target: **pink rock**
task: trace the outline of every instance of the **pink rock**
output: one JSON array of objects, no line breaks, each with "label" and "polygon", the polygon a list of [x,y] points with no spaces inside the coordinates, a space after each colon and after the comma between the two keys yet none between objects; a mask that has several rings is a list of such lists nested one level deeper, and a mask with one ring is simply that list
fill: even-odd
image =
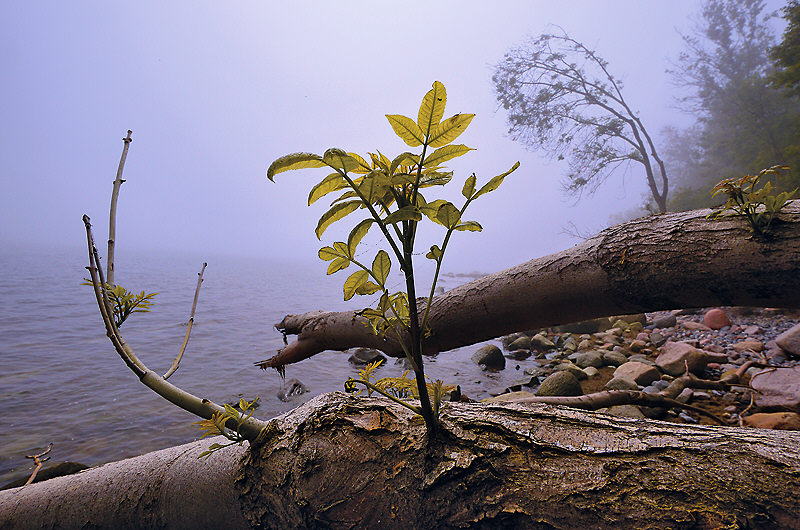
[{"label": "pink rock", "polygon": [[732,347],[736,352],[744,352],[748,350],[751,350],[755,352],[760,352],[764,350],[764,345],[762,342],[755,340],[749,339],[733,344]]},{"label": "pink rock", "polygon": [[800,367],[780,368],[754,375],[751,380],[751,387],[758,392],[755,395],[755,405],[759,408],[767,411],[772,410],[800,412]]},{"label": "pink rock", "polygon": [[690,371],[695,374],[700,374],[705,370],[708,360],[706,353],[685,342],[666,342],[661,349],[662,353],[656,358],[656,365],[663,371],[668,374],[675,376],[679,376],[685,373],[687,364]]},{"label": "pink rock", "polygon": [[715,308],[706,312],[703,319],[705,325],[712,329],[718,330],[724,327],[733,325],[726,313],[722,309]]},{"label": "pink rock", "polygon": [[766,429],[789,430],[800,430],[800,414],[793,412],[778,412],[774,413],[757,413],[743,418],[743,422],[746,426]]},{"label": "pink rock", "polygon": [[706,325],[702,323],[696,322],[689,320],[681,321],[681,325],[688,330],[696,330],[709,331],[712,329]]},{"label": "pink rock", "polygon": [[646,386],[659,379],[661,374],[656,368],[648,364],[635,361],[630,361],[619,366],[614,372],[614,377],[620,377],[630,379],[639,385]]}]

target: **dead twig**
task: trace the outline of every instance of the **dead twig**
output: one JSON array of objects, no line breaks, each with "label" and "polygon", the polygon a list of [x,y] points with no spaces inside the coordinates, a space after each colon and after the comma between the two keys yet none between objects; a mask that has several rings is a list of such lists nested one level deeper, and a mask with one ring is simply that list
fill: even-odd
[{"label": "dead twig", "polygon": [[51,450],[54,444],[51,442],[46,450],[41,453],[33,455],[26,455],[25,458],[33,459],[35,467],[31,475],[28,479],[24,485],[27,486],[33,482],[38,472],[41,468],[44,462],[50,459],[50,457],[44,457],[44,455],[48,454]]},{"label": "dead twig", "polygon": [[166,381],[178,368],[188,342],[193,325],[195,312],[199,295],[200,288],[203,281],[203,275],[207,264],[205,261],[202,266],[201,270],[198,274],[198,280],[196,288],[185,337],[179,352],[168,371],[162,376]]}]

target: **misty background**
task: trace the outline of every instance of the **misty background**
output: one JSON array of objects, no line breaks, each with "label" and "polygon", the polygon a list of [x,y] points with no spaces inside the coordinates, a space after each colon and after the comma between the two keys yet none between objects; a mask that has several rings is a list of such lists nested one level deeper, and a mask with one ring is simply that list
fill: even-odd
[{"label": "misty background", "polygon": [[[446,117],[460,111],[477,115],[460,141],[477,149],[447,165],[456,172],[452,193],[457,195],[462,181],[474,171],[482,183],[520,160],[521,166],[498,190],[475,203],[468,218],[482,222],[484,233],[457,233],[445,259],[444,270],[493,272],[573,245],[577,240],[561,232],[571,222],[588,233],[609,225],[613,215],[641,206],[646,190],[640,167],[615,175],[594,195],[578,202],[562,195],[560,181],[567,167],[508,138],[504,109],[498,109],[491,79],[493,67],[508,49],[556,25],[597,51],[625,84],[625,96],[657,139],[664,126],[684,127],[692,119],[674,108],[676,89],[665,71],[683,46],[678,31],[688,31],[700,5],[697,1],[644,2],[619,0],[603,2],[382,2],[192,3],[19,2],[0,5],[0,42],[5,82],[0,83],[0,169],[0,240],[7,250],[20,244],[84,249],[83,212],[93,217],[98,241],[105,239],[111,190],[127,128],[134,130],[118,208],[117,252],[187,251],[210,260],[216,255],[280,257],[312,261],[321,245],[312,232],[327,204],[305,205],[309,188],[327,174],[323,169],[280,174],[273,185],[264,176],[271,161],[287,153],[339,147],[362,154],[378,149],[391,157],[408,148],[391,130],[384,113],[415,116],[422,97],[436,79],[448,88]],[[349,223],[338,223],[324,235],[322,245],[346,237]],[[767,2],[767,11],[781,8],[783,2]]]}]

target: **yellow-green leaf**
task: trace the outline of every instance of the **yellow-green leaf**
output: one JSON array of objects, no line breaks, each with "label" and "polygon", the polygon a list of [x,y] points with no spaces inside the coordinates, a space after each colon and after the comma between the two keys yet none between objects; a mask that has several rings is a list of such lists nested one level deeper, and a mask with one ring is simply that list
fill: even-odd
[{"label": "yellow-green leaf", "polygon": [[346,187],[347,184],[343,177],[338,173],[332,173],[311,189],[308,199],[308,204],[310,205],[320,198],[329,193]]},{"label": "yellow-green leaf", "polygon": [[390,180],[386,176],[382,170],[374,170],[363,177],[361,182],[358,187],[360,192],[366,199],[370,203],[374,203],[384,195],[387,189],[391,184]]},{"label": "yellow-green leaf", "polygon": [[355,254],[356,247],[366,234],[374,221],[373,219],[366,219],[355,226],[349,235],[347,244],[351,257]]},{"label": "yellow-green leaf", "polygon": [[419,158],[419,156],[409,152],[404,152],[399,155],[391,162],[390,171],[390,175],[393,175],[397,169],[401,165],[417,165]]},{"label": "yellow-green leaf", "polygon": [[416,177],[407,173],[399,173],[392,176],[391,183],[394,186],[402,186],[408,184],[414,184],[416,180]]},{"label": "yellow-green leaf", "polygon": [[343,288],[344,296],[344,300],[349,300],[355,295],[358,288],[368,281],[369,275],[367,271],[362,269],[355,272],[350,275],[345,282]]},{"label": "yellow-green leaf", "polygon": [[455,145],[447,145],[432,152],[424,161],[424,165],[428,167],[433,166],[438,166],[444,162],[459,156],[461,156],[474,149],[461,144]]},{"label": "yellow-green leaf", "polygon": [[441,258],[442,254],[442,253],[441,249],[436,245],[434,245],[430,247],[430,251],[426,254],[426,258],[431,259],[437,261]]},{"label": "yellow-green leaf", "polygon": [[328,210],[320,219],[315,232],[318,238],[318,240],[330,224],[342,218],[356,210],[362,204],[360,200],[342,203],[338,203]]},{"label": "yellow-green leaf", "polygon": [[443,173],[439,172],[435,172],[431,171],[424,174],[423,175],[419,182],[419,187],[422,188],[428,187],[436,185],[445,185],[452,179],[453,175],[452,171]]},{"label": "yellow-green leaf", "polygon": [[439,222],[436,216],[440,207],[448,201],[442,199],[438,199],[424,205],[419,206],[420,211],[432,221],[439,223]]},{"label": "yellow-green leaf", "polygon": [[324,162],[332,168],[341,170],[346,173],[357,169],[360,167],[360,163],[343,150],[336,148],[330,148],[324,153],[323,158]]},{"label": "yellow-green leaf", "polygon": [[511,169],[493,178],[486,184],[475,194],[473,198],[476,198],[484,194],[492,191],[498,188],[503,181],[505,177],[514,171],[519,167],[519,162],[516,162]]},{"label": "yellow-green leaf", "polygon": [[475,192],[476,178],[474,172],[466,181],[464,185],[462,190],[462,194],[465,198],[470,199]]},{"label": "yellow-green leaf", "polygon": [[413,206],[406,206],[394,212],[388,216],[383,220],[386,225],[402,221],[410,220],[417,221],[421,220],[422,215],[419,209]]},{"label": "yellow-green leaf", "polygon": [[365,159],[356,153],[346,153],[358,163],[359,167],[352,170],[353,173],[362,174],[368,173],[372,169]]},{"label": "yellow-green leaf", "polygon": [[347,199],[358,197],[358,195],[355,191],[351,190],[344,193],[333,201],[331,202],[330,206],[332,206],[337,203],[341,202]]},{"label": "yellow-green leaf", "polygon": [[446,202],[439,207],[436,215],[438,222],[448,228],[452,228],[460,221],[460,213],[457,207],[455,207],[451,202]]},{"label": "yellow-green leaf", "polygon": [[273,182],[275,175],[285,171],[297,169],[322,167],[326,165],[321,156],[311,153],[300,152],[287,155],[279,158],[270,165],[267,171],[267,178]]},{"label": "yellow-green leaf", "polygon": [[429,145],[432,147],[440,147],[449,144],[465,130],[475,115],[473,114],[457,114],[439,124],[434,131],[432,131],[429,137]]},{"label": "yellow-green leaf", "polygon": [[330,261],[339,257],[340,257],[340,253],[339,253],[330,246],[326,246],[321,248],[318,252],[318,257],[324,261]]},{"label": "yellow-green leaf", "polygon": [[418,125],[411,119],[405,116],[399,115],[386,115],[386,116],[395,132],[407,145],[414,147],[422,145],[424,140],[424,134]]},{"label": "yellow-green leaf", "polygon": [[482,231],[482,226],[478,223],[474,221],[466,221],[455,226],[453,230],[460,231],[478,231],[478,232]]},{"label": "yellow-green leaf", "polygon": [[419,110],[417,123],[422,132],[427,135],[438,125],[443,116],[446,103],[446,91],[444,85],[438,81],[434,81],[432,88],[424,97],[421,106]]},{"label": "yellow-green leaf", "polygon": [[374,259],[372,265],[372,273],[374,278],[382,285],[384,285],[389,274],[391,266],[391,261],[387,252],[383,250],[380,250]]},{"label": "yellow-green leaf", "polygon": [[329,266],[327,270],[327,275],[330,275],[341,270],[348,268],[352,261],[349,258],[339,257],[332,261]]},{"label": "yellow-green leaf", "polygon": [[368,295],[373,294],[381,289],[381,287],[371,281],[367,281],[356,289],[356,294],[361,295]]}]

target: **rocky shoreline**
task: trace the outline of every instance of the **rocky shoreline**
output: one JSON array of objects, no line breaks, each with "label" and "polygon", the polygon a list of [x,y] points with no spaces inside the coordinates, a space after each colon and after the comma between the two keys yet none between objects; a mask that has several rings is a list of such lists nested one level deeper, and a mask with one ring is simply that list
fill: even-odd
[{"label": "rocky shoreline", "polygon": [[537,367],[524,370],[530,379],[487,401],[517,401],[536,396],[580,396],[608,390],[632,390],[657,395],[688,370],[697,378],[709,381],[719,381],[745,365],[757,363],[771,367],[753,366],[742,370],[741,385],[731,385],[724,389],[683,389],[675,399],[689,406],[685,409],[640,406],[627,404],[600,409],[610,414],[632,417],[646,417],[682,423],[715,423],[713,419],[688,408],[697,407],[731,425],[800,430],[800,312],[796,310],[727,307],[699,310],[685,310],[604,318],[552,328],[512,334],[501,339],[505,353],[495,346],[484,346],[473,355],[473,361],[491,370],[503,369],[506,359],[534,361]]}]

